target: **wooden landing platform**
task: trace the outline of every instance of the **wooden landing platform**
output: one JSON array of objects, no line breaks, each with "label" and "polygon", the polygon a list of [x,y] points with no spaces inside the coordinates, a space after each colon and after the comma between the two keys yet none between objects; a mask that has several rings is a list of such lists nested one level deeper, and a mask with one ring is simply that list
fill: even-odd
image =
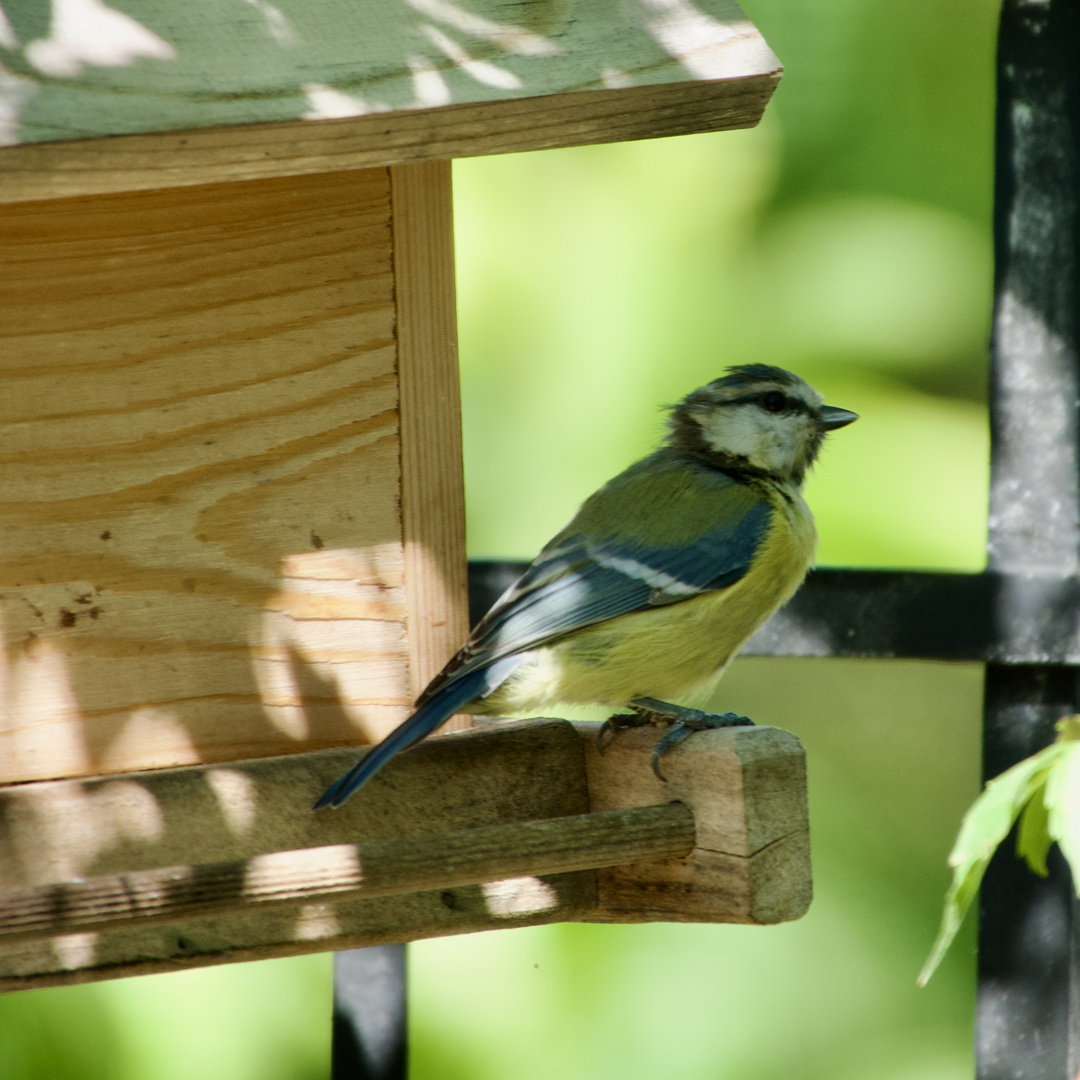
[{"label": "wooden landing platform", "polygon": [[355,760],[357,751],[344,750],[107,777],[11,785],[0,792],[0,990],[6,991],[555,921],[776,923],[803,915],[811,896],[804,751],[794,735],[766,726],[694,734],[665,760],[666,784],[652,774],[649,759],[659,732],[644,728],[623,733],[601,754],[596,745],[597,725],[539,720],[496,723],[432,739],[395,760],[340,811],[310,811],[326,785]]}]

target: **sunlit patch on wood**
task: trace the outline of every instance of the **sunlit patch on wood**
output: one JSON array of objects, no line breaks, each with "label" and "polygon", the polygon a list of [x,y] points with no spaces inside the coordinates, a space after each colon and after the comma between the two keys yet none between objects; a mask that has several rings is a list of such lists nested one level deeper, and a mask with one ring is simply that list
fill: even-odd
[{"label": "sunlit patch on wood", "polygon": [[[405,717],[414,691],[408,624],[415,621],[430,652],[427,609],[406,602],[408,579],[427,597],[423,576],[443,572],[448,558],[421,551],[407,568],[402,517],[409,493],[403,492],[398,379],[410,364],[423,363],[427,385],[439,385],[438,349],[454,360],[448,170],[431,176],[445,191],[427,212],[427,181],[394,212],[390,169],[14,205],[0,212],[4,265],[0,272],[0,373],[6,389],[0,404],[0,602],[7,652],[0,699],[0,783],[239,759],[378,739]],[[428,221],[447,235],[443,273],[451,285],[437,296],[400,287],[410,256],[392,252]],[[449,331],[422,355],[401,337],[414,324],[448,319]],[[465,633],[434,607],[437,666]],[[463,592],[463,565],[444,594]],[[460,533],[460,514],[437,526]],[[428,543],[412,521],[410,545]],[[426,440],[445,458],[443,434]],[[437,468],[430,483],[453,488]],[[412,336],[425,346],[423,325]]]},{"label": "sunlit patch on wood", "polygon": [[536,877],[526,876],[487,883],[481,886],[487,908],[491,915],[505,917],[538,913],[556,907],[560,901],[554,888],[546,882]]},{"label": "sunlit patch on wood", "polygon": [[95,955],[95,947],[98,937],[97,933],[79,933],[59,936],[52,939],[52,949],[61,965],[66,970],[74,970],[89,967],[94,963]]}]

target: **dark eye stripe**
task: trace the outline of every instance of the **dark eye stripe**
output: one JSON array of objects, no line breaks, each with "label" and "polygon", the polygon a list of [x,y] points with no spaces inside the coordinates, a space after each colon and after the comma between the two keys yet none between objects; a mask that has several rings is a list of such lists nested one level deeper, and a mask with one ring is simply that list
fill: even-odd
[{"label": "dark eye stripe", "polygon": [[[754,393],[730,399],[721,403],[725,407],[753,404],[762,405],[767,395],[781,392],[774,389]],[[782,411],[787,414],[802,413],[813,416],[813,410],[806,402],[799,398],[794,398],[783,394],[785,404]],[[771,411],[767,409],[763,411]]]}]

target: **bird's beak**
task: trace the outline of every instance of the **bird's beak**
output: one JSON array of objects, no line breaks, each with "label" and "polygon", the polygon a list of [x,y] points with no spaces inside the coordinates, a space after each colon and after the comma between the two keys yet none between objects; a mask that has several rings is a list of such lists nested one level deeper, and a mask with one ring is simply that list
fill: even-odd
[{"label": "bird's beak", "polygon": [[828,432],[846,426],[859,418],[859,414],[841,408],[825,405],[821,405],[819,419],[820,426]]}]

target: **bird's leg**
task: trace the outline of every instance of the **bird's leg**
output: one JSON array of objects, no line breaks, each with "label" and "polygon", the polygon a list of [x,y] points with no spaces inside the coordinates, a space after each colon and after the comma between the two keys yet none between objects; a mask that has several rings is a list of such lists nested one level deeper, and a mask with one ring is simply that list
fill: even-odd
[{"label": "bird's leg", "polygon": [[620,716],[610,718],[603,727],[611,724],[617,730],[646,723],[665,723],[671,725],[670,729],[655,745],[652,757],[652,768],[658,778],[666,781],[660,770],[660,760],[676,746],[695,732],[700,731],[735,726],[753,726],[753,721],[746,717],[735,713],[715,714],[706,713],[700,710],[686,708],[655,699],[641,697],[627,703],[636,715],[636,719],[628,723],[622,722],[627,718]]}]

